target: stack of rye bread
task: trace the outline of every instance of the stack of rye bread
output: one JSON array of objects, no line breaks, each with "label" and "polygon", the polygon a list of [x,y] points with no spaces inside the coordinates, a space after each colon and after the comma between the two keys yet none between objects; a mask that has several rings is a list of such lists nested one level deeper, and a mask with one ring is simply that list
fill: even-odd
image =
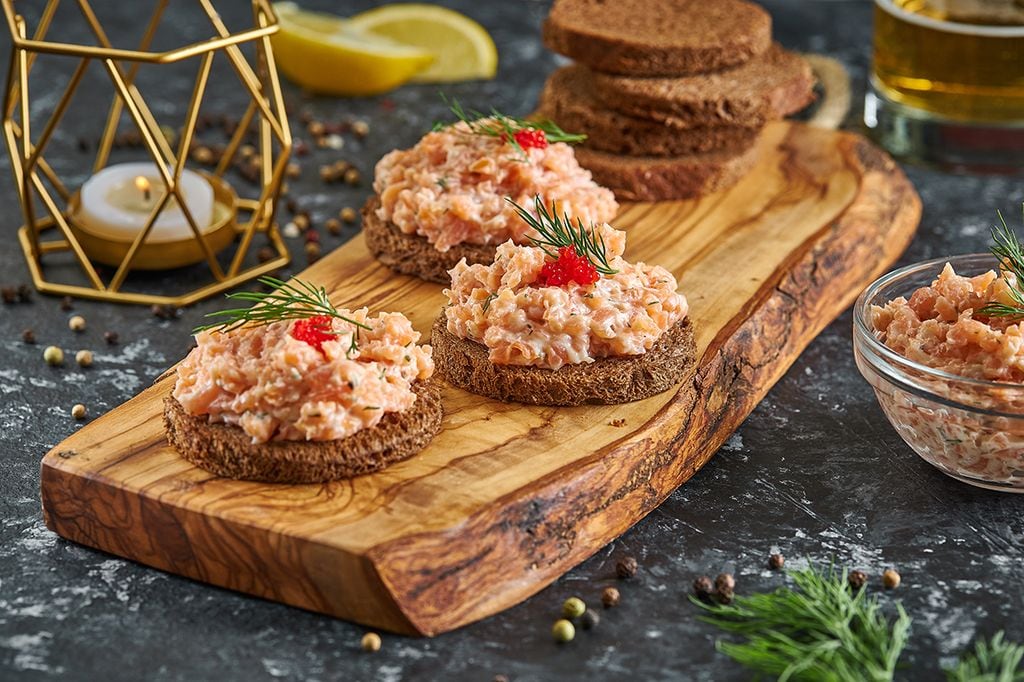
[{"label": "stack of rye bread", "polygon": [[767,122],[799,111],[814,99],[814,78],[806,60],[771,41],[771,16],[762,8],[744,0],[556,0],[542,31],[547,47],[576,61],[552,73],[543,90],[536,115],[552,120],[566,131],[588,135],[575,154],[581,165],[592,171],[595,181],[610,188],[623,200],[656,201],[697,197],[729,187],[749,171],[756,161],[758,135]]}]

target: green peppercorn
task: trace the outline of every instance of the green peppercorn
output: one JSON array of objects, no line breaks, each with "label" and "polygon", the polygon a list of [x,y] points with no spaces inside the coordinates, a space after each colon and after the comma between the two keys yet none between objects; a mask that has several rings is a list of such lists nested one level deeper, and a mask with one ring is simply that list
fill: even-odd
[{"label": "green peppercorn", "polygon": [[569,597],[563,604],[562,611],[564,616],[570,619],[579,617],[587,611],[585,603],[577,597]]},{"label": "green peppercorn", "polygon": [[556,642],[563,643],[568,642],[573,640],[575,636],[575,629],[573,625],[569,620],[563,619],[559,619],[554,624],[552,630],[552,634]]},{"label": "green peppercorn", "polygon": [[53,346],[49,346],[44,350],[43,357],[45,362],[52,366],[57,366],[63,364],[64,360],[64,353],[59,347]]}]

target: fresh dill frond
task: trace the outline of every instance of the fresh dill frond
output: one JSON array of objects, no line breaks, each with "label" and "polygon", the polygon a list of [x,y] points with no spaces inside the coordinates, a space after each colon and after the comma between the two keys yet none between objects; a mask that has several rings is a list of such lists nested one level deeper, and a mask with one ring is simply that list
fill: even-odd
[{"label": "fresh dill frond", "polygon": [[701,620],[742,638],[741,642],[719,640],[716,644],[718,650],[755,671],[775,676],[781,680],[825,682],[888,681],[893,679],[899,657],[907,642],[912,621],[900,604],[896,606],[896,618],[890,623],[876,597],[868,597],[864,589],[852,590],[848,585],[847,573],[830,566],[826,571],[812,567],[788,573],[796,587],[783,587],[771,592],[736,597],[731,605],[708,604],[692,596],[690,600],[706,612]]},{"label": "fresh dill frond", "polygon": [[558,249],[562,247],[573,247],[578,255],[588,259],[595,267],[600,274],[607,275],[617,274],[618,270],[612,267],[609,261],[603,235],[592,225],[587,228],[579,217],[574,220],[565,212],[562,217],[558,217],[554,203],[549,209],[538,194],[533,198],[536,217],[509,197],[505,200],[510,203],[519,215],[540,237],[529,237],[534,245],[544,250],[547,256],[558,259]]},{"label": "fresh dill frond", "polygon": [[964,654],[956,666],[945,671],[948,682],[1024,682],[1024,668],[1021,664],[1024,659],[1024,646],[1003,640],[1004,634],[1001,630],[988,640],[981,639],[977,641],[973,650]]},{"label": "fresh dill frond", "polygon": [[[192,332],[213,331],[227,332],[246,325],[260,326],[282,321],[324,316],[340,319],[360,329],[371,330],[369,326],[341,315],[329,299],[325,289],[299,279],[288,282],[269,276],[258,277],[258,282],[272,288],[271,292],[238,292],[225,295],[227,299],[253,302],[252,307],[227,309],[206,314],[206,318],[216,318],[216,322],[196,327]],[[353,332],[350,350],[354,350],[357,334]],[[329,329],[324,329],[323,333],[335,333]]]},{"label": "fresh dill frond", "polygon": [[999,260],[1001,269],[1014,275],[1016,280],[1015,285],[1008,288],[1009,295],[1014,300],[1011,304],[995,301],[989,302],[978,310],[980,314],[990,317],[1006,317],[1019,318],[1024,317],[1024,272],[1024,246],[1013,231],[1007,224],[1001,213],[996,211],[1001,224],[993,227],[991,231],[993,242],[991,253]]}]

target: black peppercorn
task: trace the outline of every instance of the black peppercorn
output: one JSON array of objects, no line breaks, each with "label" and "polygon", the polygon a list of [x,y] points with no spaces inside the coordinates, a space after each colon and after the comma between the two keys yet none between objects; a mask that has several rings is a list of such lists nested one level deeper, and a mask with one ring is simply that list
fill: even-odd
[{"label": "black peppercorn", "polygon": [[855,590],[863,588],[867,581],[867,574],[860,570],[854,570],[849,573],[848,578],[849,585]]},{"label": "black peppercorn", "polygon": [[731,573],[720,573],[715,580],[715,587],[716,591],[720,592],[726,589],[731,591],[735,589],[735,579]]},{"label": "black peppercorn", "polygon": [[17,297],[19,301],[23,303],[27,303],[31,301],[32,291],[31,287],[25,284],[20,284],[17,289]]},{"label": "black peppercorn", "polygon": [[4,287],[0,289],[0,296],[5,304],[12,304],[17,302],[17,290],[13,287]]},{"label": "black peppercorn", "polygon": [[510,682],[509,677],[503,674],[498,674],[493,677],[493,682]]},{"label": "black peppercorn", "polygon": [[694,580],[693,586],[694,592],[697,597],[705,600],[709,598],[715,588],[709,576],[701,576]]},{"label": "black peppercorn", "polygon": [[25,329],[22,334],[22,341],[27,344],[36,344],[36,338],[33,329]]},{"label": "black peppercorn", "polygon": [[268,246],[264,246],[259,249],[257,253],[257,258],[260,263],[264,263],[269,261],[273,259],[276,254],[273,248]]},{"label": "black peppercorn", "polygon": [[587,610],[580,618],[581,625],[583,629],[588,630],[594,629],[600,623],[600,617],[598,613],[592,610]]},{"label": "black peppercorn", "polygon": [[61,299],[60,306],[61,311],[69,311],[73,309],[73,299],[69,296],[65,296]]},{"label": "black peppercorn", "polygon": [[634,577],[636,575],[638,568],[638,561],[633,557],[626,557],[619,560],[616,565],[616,572],[619,578],[626,579]]},{"label": "black peppercorn", "polygon": [[104,331],[104,339],[108,345],[116,345],[119,341],[119,335],[116,331]]},{"label": "black peppercorn", "polygon": [[774,570],[779,570],[784,566],[785,560],[784,556],[779,553],[774,553],[770,555],[768,562],[769,567]]},{"label": "black peppercorn", "polygon": [[727,587],[719,588],[715,595],[719,603],[726,605],[732,603],[734,596],[734,589]]}]

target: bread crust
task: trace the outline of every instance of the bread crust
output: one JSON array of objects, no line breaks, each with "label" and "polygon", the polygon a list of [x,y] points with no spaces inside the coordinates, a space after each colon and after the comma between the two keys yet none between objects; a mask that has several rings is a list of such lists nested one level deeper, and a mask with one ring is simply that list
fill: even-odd
[{"label": "bread crust", "polygon": [[543,42],[551,49],[601,72],[642,77],[687,75],[728,68],[745,62],[767,49],[771,41],[771,17],[763,8],[743,0],[616,0],[557,0],[543,26]]},{"label": "bread crust", "polygon": [[596,182],[613,190],[618,200],[651,202],[688,199],[703,196],[732,186],[751,170],[757,159],[758,149],[756,145],[741,153],[715,152],[675,157],[633,156],[614,155],[590,149],[576,149],[576,155],[580,165],[588,169]]},{"label": "bread crust", "polygon": [[488,358],[488,350],[482,344],[458,337],[448,331],[446,317],[443,310],[433,326],[431,342],[437,371],[448,383],[468,391],[503,401],[543,405],[566,406],[586,404],[617,404],[643,399],[664,391],[689,378],[696,367],[696,345],[689,317],[685,318],[663,333],[649,351],[641,355],[605,358],[586,364],[564,366],[556,371],[544,368],[493,364]]},{"label": "bread crust", "polygon": [[658,121],[630,115],[605,107],[596,94],[591,71],[583,65],[575,64],[560,68],[550,75],[542,91],[536,117],[552,120],[568,131],[586,134],[588,138],[581,144],[587,148],[617,154],[651,156],[675,156],[714,151],[742,151],[752,146],[760,131],[760,121],[747,125],[742,122],[706,125],[671,117]]},{"label": "bread crust", "polygon": [[424,448],[441,429],[443,411],[439,382],[433,378],[412,383],[412,389],[417,398],[413,406],[403,412],[388,412],[375,427],[363,429],[346,438],[330,441],[273,441],[255,444],[241,428],[221,423],[210,423],[206,417],[188,414],[179,402],[169,395],[165,400],[164,419],[168,442],[189,462],[222,477],[263,482],[294,484],[318,483],[368,474],[410,457]]},{"label": "bread crust", "polygon": [[446,252],[438,251],[424,236],[405,233],[389,222],[381,220],[375,213],[381,202],[377,195],[372,195],[362,209],[362,229],[368,248],[378,261],[395,271],[429,281],[445,284],[450,283],[449,271],[464,257],[469,264],[489,264],[493,262],[497,245],[459,244],[453,246]]}]

